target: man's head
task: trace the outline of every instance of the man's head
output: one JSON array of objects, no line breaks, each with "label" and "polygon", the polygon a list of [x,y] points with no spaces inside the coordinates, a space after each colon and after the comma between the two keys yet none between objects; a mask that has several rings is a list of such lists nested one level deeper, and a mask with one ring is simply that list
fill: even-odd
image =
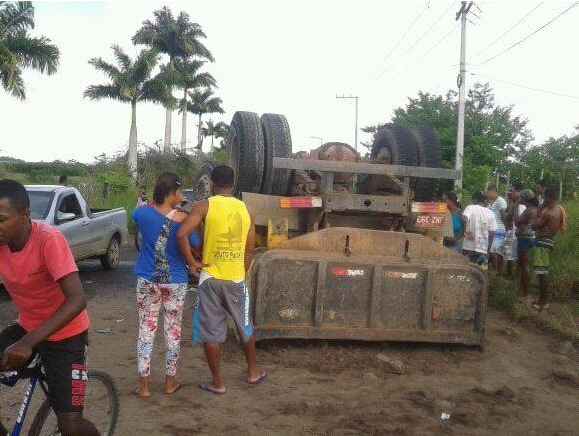
[{"label": "man's head", "polygon": [[63,186],[68,186],[68,176],[66,175],[61,175],[59,178],[59,184]]},{"label": "man's head", "polygon": [[520,196],[520,194],[523,190],[523,184],[519,182],[514,182],[510,187],[507,193],[508,196],[510,200],[517,200]]},{"label": "man's head", "polygon": [[496,187],[492,186],[487,189],[485,194],[486,198],[490,201],[492,201],[496,200],[499,196],[498,190]]},{"label": "man's head", "polygon": [[16,181],[8,179],[0,180],[0,245],[5,245],[19,238],[29,224],[30,220],[30,202],[28,194],[24,186],[20,183]]},{"label": "man's head", "polygon": [[147,191],[147,188],[144,186],[140,186],[139,189],[139,194],[142,195],[146,195]]},{"label": "man's head", "polygon": [[221,165],[216,167],[212,170],[211,177],[211,189],[213,193],[220,194],[229,194],[232,192],[235,180],[235,176],[234,171],[231,167],[225,165]]},{"label": "man's head", "polygon": [[481,191],[477,191],[473,193],[472,196],[473,203],[479,205],[484,204],[486,198],[484,193]]},{"label": "man's head", "polygon": [[550,188],[546,188],[543,195],[544,195],[545,202],[549,204],[553,204],[557,202],[558,198],[558,194],[555,189],[548,187]]},{"label": "man's head", "polygon": [[536,207],[538,204],[538,202],[534,192],[530,189],[525,189],[521,191],[520,196],[522,203],[526,205],[527,206],[532,206]]},{"label": "man's head", "polygon": [[535,194],[539,196],[545,195],[545,191],[547,190],[547,185],[544,179],[541,179],[537,181],[535,189]]},{"label": "man's head", "polygon": [[183,200],[181,193],[181,181],[178,175],[172,172],[164,172],[158,176],[153,193],[153,200],[157,205],[161,205],[167,203],[174,208]]}]

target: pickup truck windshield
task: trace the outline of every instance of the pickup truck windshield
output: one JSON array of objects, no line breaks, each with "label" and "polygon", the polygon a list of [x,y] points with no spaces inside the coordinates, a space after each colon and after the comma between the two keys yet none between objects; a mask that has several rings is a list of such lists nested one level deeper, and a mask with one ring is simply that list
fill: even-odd
[{"label": "pickup truck windshield", "polygon": [[30,199],[30,209],[31,219],[36,220],[41,220],[45,219],[49,211],[51,200],[53,196],[53,192],[33,191],[27,191]]}]

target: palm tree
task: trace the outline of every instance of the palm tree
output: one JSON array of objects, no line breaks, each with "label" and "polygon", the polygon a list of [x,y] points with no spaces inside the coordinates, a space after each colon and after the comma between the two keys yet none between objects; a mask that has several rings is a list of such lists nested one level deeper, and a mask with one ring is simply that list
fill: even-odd
[{"label": "palm tree", "polygon": [[85,90],[84,95],[92,100],[97,100],[108,98],[131,104],[131,122],[129,140],[128,162],[132,177],[135,181],[137,177],[137,140],[136,107],[138,102],[146,101],[170,105],[173,98],[161,74],[151,78],[151,75],[159,60],[159,52],[155,49],[148,49],[142,50],[134,61],[118,46],[114,45],[112,47],[118,67],[107,62],[100,58],[91,58],[88,63],[108,75],[112,82],[102,85],[91,85]]},{"label": "palm tree", "polygon": [[0,81],[6,92],[19,99],[24,100],[26,96],[24,82],[22,78],[22,69],[29,68],[51,75],[55,73],[57,69],[60,55],[57,47],[51,43],[50,39],[43,36],[37,37],[32,37],[28,34],[28,30],[34,27],[34,8],[31,2],[21,2],[9,3],[1,1],[0,6]]},{"label": "palm tree", "polygon": [[225,123],[221,121],[215,124],[213,122],[211,118],[210,120],[205,123],[205,127],[202,128],[202,134],[203,138],[211,137],[211,151],[215,150],[214,149],[214,138],[220,138],[224,139],[228,137],[229,126]]},{"label": "palm tree", "polygon": [[[186,59],[193,57],[214,61],[213,56],[200,40],[207,37],[199,24],[190,22],[188,13],[181,12],[176,19],[171,10],[166,6],[154,12],[154,21],[147,20],[143,22],[141,29],[136,32],[132,39],[134,44],[145,44],[169,56],[169,62],[167,66],[167,72],[171,73],[174,69],[175,60],[179,58]],[[172,107],[166,107],[165,140],[164,147],[166,152],[170,149],[171,141],[171,127]],[[172,88],[173,84],[168,84]]]},{"label": "palm tree", "polygon": [[213,90],[209,87],[204,90],[196,90],[194,93],[189,91],[189,96],[192,101],[187,103],[187,110],[190,112],[198,115],[198,142],[197,146],[198,150],[201,150],[203,141],[202,132],[202,114],[217,113],[223,114],[224,112],[222,106],[222,99],[214,96]]},{"label": "palm tree", "polygon": [[183,99],[181,101],[182,126],[181,147],[182,152],[186,151],[187,110],[188,92],[191,89],[196,89],[204,87],[216,86],[216,81],[210,73],[204,72],[200,73],[199,70],[205,63],[204,61],[196,60],[183,60],[179,58],[175,60],[176,80],[176,86],[184,91]]}]

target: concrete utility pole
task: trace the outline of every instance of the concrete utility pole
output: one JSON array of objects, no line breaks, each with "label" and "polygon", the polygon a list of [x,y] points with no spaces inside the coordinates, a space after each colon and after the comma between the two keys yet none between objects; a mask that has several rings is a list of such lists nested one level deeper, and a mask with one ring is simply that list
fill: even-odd
[{"label": "concrete utility pole", "polygon": [[460,179],[455,181],[455,188],[460,191],[462,188],[462,179],[464,148],[464,131],[465,109],[465,81],[466,35],[466,28],[467,16],[474,2],[469,3],[462,1],[460,10],[456,13],[456,20],[461,19],[461,39],[460,62],[460,71],[457,82],[459,89],[459,102],[456,149],[455,168],[456,170],[460,171]]},{"label": "concrete utility pole", "polygon": [[318,136],[310,136],[311,139],[318,139],[320,142],[320,146],[323,145],[323,138]]},{"label": "concrete utility pole", "polygon": [[354,99],[355,101],[355,130],[354,143],[354,147],[356,151],[356,154],[358,154],[358,101],[359,97],[350,95],[348,96],[344,95],[340,96],[336,95],[337,100],[338,99],[349,99],[347,100]]}]

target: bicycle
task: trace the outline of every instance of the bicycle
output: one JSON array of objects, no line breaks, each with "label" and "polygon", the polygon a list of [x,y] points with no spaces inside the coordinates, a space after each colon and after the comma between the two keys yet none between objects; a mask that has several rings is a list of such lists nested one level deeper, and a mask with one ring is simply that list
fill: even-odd
[{"label": "bicycle", "polygon": [[[15,423],[11,433],[0,421],[0,436],[20,436],[28,409],[31,403],[36,386],[39,384],[46,397],[39,408],[30,427],[28,436],[59,436],[60,432],[57,425],[56,416],[53,412],[48,399],[48,393],[42,366],[41,358],[37,355],[33,360],[31,365],[22,370],[6,372],[0,372],[0,384],[13,388],[20,380],[30,379]],[[95,370],[89,370],[86,388],[86,406],[83,415],[94,424],[103,436],[113,436],[119,413],[119,394],[115,383],[109,375],[101,371]]]}]

